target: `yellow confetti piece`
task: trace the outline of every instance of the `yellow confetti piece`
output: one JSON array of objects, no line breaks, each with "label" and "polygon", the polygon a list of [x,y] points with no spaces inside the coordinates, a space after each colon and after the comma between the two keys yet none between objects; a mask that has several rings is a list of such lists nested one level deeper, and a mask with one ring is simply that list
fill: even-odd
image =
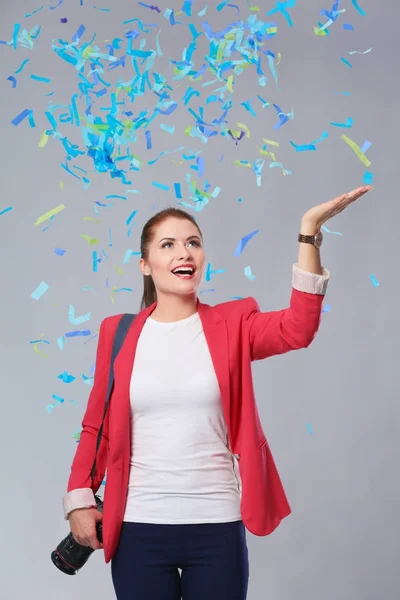
[{"label": "yellow confetti piece", "polygon": [[263,141],[268,144],[278,147],[280,146],[280,143],[278,142],[276,142],[272,140],[270,140],[263,138]]},{"label": "yellow confetti piece", "polygon": [[267,33],[268,34],[277,33],[277,27],[270,27],[269,28],[268,27],[266,31]]},{"label": "yellow confetti piece", "polygon": [[281,53],[278,53],[277,56],[277,63],[276,61],[275,66],[278,66],[280,64],[281,58]]},{"label": "yellow confetti piece", "polygon": [[99,219],[97,219],[93,217],[83,217],[82,221],[93,221],[99,224],[101,223],[101,220]]},{"label": "yellow confetti piece", "polygon": [[233,84],[233,75],[230,75],[228,78],[227,84],[227,88],[229,92],[233,93],[232,82]]},{"label": "yellow confetti piece", "polygon": [[276,157],[274,152],[265,150],[264,149],[257,146],[257,147],[262,155],[266,156],[270,156],[271,158],[274,162],[276,161]]},{"label": "yellow confetti piece", "polygon": [[218,64],[222,61],[223,55],[224,50],[227,42],[224,40],[219,43],[216,56],[216,59],[215,59]]},{"label": "yellow confetti piece", "polygon": [[60,183],[60,188],[62,192],[63,188],[64,190],[65,184],[62,180]]},{"label": "yellow confetti piece", "polygon": [[258,12],[260,11],[260,7],[257,5],[251,5],[250,7],[249,5],[249,10],[254,12]]},{"label": "yellow confetti piece", "polygon": [[89,58],[91,52],[93,52],[93,47],[89,45],[84,49],[84,51],[82,53],[82,58],[86,59]]},{"label": "yellow confetti piece", "polygon": [[251,168],[251,164],[247,161],[245,161],[235,160],[234,163],[236,165],[244,167]]},{"label": "yellow confetti piece", "polygon": [[61,204],[55,208],[40,216],[34,224],[35,226],[40,224],[45,221],[46,221],[59,212],[64,209],[65,209],[65,205]]},{"label": "yellow confetti piece", "polygon": [[372,164],[361,150],[359,146],[351,139],[344,134],[343,133],[340,137],[346,142],[355,153],[360,160],[364,165],[368,167]]},{"label": "yellow confetti piece", "polygon": [[94,245],[99,243],[99,239],[95,238],[91,238],[90,236],[83,234],[81,234],[81,236],[82,238],[87,240],[90,245]]},{"label": "yellow confetti piece", "polygon": [[33,348],[36,353],[45,358],[47,358],[50,356],[48,355],[47,355],[41,352],[38,348],[38,344],[34,344]]},{"label": "yellow confetti piece", "polygon": [[324,29],[319,28],[321,27],[314,26],[314,31],[315,35],[320,36],[324,36],[328,35],[326,30]]},{"label": "yellow confetti piece", "polygon": [[45,130],[42,134],[42,135],[39,142],[38,147],[42,148],[47,144],[49,137],[46,133]]},{"label": "yellow confetti piece", "polygon": [[246,132],[246,137],[249,138],[250,138],[250,131],[248,127],[245,124],[238,122],[235,124]]},{"label": "yellow confetti piece", "polygon": [[115,265],[114,266],[113,264],[114,268],[118,274],[123,276],[124,274],[125,276],[125,272],[122,269]]}]

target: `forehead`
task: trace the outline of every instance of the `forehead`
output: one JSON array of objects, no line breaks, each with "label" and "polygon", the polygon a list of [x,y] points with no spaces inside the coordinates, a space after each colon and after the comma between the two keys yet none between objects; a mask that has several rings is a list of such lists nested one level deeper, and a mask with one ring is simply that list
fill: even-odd
[{"label": "forehead", "polygon": [[158,225],[155,230],[155,234],[154,238],[156,242],[160,239],[166,237],[172,237],[178,239],[185,239],[190,236],[195,235],[199,236],[199,232],[197,227],[190,221],[186,219],[181,219],[173,217],[169,217]]}]

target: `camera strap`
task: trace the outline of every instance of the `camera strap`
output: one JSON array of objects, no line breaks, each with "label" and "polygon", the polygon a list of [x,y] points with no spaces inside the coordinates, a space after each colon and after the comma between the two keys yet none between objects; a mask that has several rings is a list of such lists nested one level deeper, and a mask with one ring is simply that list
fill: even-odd
[{"label": "camera strap", "polygon": [[116,329],[114,337],[111,358],[107,393],[105,406],[101,425],[98,434],[96,446],[96,453],[91,472],[92,483],[94,481],[96,465],[97,454],[101,441],[103,429],[104,421],[107,411],[114,383],[114,362],[124,342],[129,329],[137,314],[132,314],[126,313],[121,318]]}]

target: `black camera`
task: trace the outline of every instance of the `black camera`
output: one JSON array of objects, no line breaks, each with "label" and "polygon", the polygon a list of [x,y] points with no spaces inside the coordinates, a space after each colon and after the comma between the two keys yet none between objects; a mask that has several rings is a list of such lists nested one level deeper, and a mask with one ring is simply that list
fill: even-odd
[{"label": "black camera", "polygon": [[[56,549],[51,554],[51,559],[55,566],[64,573],[70,575],[75,575],[85,564],[94,551],[94,549],[88,546],[83,546],[75,541],[71,531],[58,545]],[[102,522],[97,522],[96,526],[97,538],[101,543],[103,542],[102,533]],[[103,501],[97,496],[95,496],[98,511],[102,512],[103,506]]]}]

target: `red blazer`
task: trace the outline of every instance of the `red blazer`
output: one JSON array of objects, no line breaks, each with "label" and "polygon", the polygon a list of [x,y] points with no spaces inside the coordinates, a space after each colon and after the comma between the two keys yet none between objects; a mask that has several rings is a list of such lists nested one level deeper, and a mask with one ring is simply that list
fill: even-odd
[{"label": "red blazer", "polygon": [[[237,455],[242,485],[241,514],[245,526],[253,535],[264,536],[270,534],[291,511],[272,455],[260,421],[253,388],[251,362],[309,346],[315,336],[320,324],[323,295],[299,291],[293,288],[289,308],[277,311],[261,312],[255,299],[251,297],[210,306],[197,300],[198,310],[219,384],[223,409],[231,451]],[[106,564],[110,561],[117,548],[126,503],[131,451],[130,402],[129,386],[138,339],[145,321],[156,306],[155,303],[139,312],[128,333],[124,344],[115,362],[115,383],[103,430],[103,436],[98,455],[96,474],[93,486],[90,475],[95,453],[97,436],[104,410],[113,336],[121,315],[110,316],[101,323],[98,344],[94,382],[82,423],[83,428],[71,469],[67,492],[81,488],[91,488],[95,494],[102,483],[107,468],[103,513],[103,541]]]}]

